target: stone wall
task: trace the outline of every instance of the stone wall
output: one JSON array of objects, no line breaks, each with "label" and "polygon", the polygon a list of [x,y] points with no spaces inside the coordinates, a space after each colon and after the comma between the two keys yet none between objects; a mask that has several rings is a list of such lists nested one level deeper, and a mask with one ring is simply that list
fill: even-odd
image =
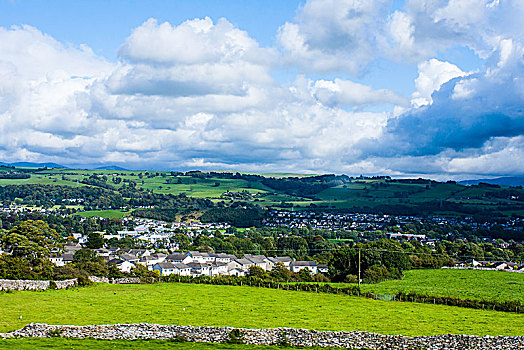
[{"label": "stone wall", "polygon": [[[287,328],[275,329],[239,329],[245,344],[272,345],[311,346],[353,348],[405,350],[414,349],[478,350],[497,349],[511,350],[524,349],[524,337],[498,336],[488,336],[446,335],[415,337],[407,337],[399,335],[383,335],[374,333],[357,331],[347,332],[321,331]],[[193,342],[223,343],[230,339],[230,333],[235,329],[230,327],[202,327],[167,325],[141,324],[94,325],[86,326],[63,326],[40,324],[30,324],[21,329],[10,333],[0,334],[3,338],[28,337],[47,337],[58,336],[68,338],[90,338],[111,340],[116,339],[134,340],[139,339],[157,339],[162,340],[178,338]]]},{"label": "stone wall", "polygon": [[[12,280],[0,279],[0,290],[45,290],[50,289],[51,281],[47,280]],[[70,280],[58,281],[54,281],[55,285],[57,289],[62,289],[77,286],[77,279],[72,279]]]},{"label": "stone wall", "polygon": [[140,278],[138,277],[133,278],[129,277],[125,278],[121,278],[113,279],[112,278],[111,283],[116,284],[135,284],[140,283]]},{"label": "stone wall", "polygon": [[89,276],[89,280],[94,283],[110,283],[109,279],[106,277]]},{"label": "stone wall", "polygon": [[116,278],[118,279],[112,278],[110,279],[106,277],[89,276],[89,280],[94,283],[102,283],[123,284],[135,284],[140,283],[140,278],[136,277],[137,278],[129,278],[131,277],[123,278]]}]

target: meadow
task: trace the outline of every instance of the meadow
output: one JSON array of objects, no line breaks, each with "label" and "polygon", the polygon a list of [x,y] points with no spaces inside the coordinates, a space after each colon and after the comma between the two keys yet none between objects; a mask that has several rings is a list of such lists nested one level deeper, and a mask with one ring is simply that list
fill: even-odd
[{"label": "meadow", "polygon": [[524,274],[499,271],[466,270],[444,269],[434,269],[430,270],[410,270],[404,272],[405,277],[401,280],[395,280],[387,281],[376,284],[366,284],[362,285],[362,291],[377,294],[405,292],[415,292],[432,296],[447,296],[465,299],[492,301],[519,301],[524,304]]},{"label": "meadow", "polygon": [[117,218],[122,218],[126,216],[130,216],[131,215],[131,211],[126,211],[115,209],[113,210],[100,210],[84,211],[76,213],[75,214],[75,215],[79,215],[85,217],[101,217],[106,218],[110,217]]},{"label": "meadow", "polygon": [[[77,186],[88,186],[80,181],[94,174],[107,176],[109,184],[117,189],[123,186],[126,181],[134,181],[139,188],[157,193],[177,195],[183,193],[191,197],[208,198],[214,201],[231,202],[230,198],[222,196],[225,192],[239,192],[244,191],[258,195],[250,200],[262,206],[271,206],[277,208],[286,208],[292,206],[296,209],[312,206],[343,209],[348,208],[381,208],[392,206],[412,207],[442,201],[443,205],[442,211],[435,212],[435,214],[460,215],[459,211],[454,213],[453,208],[460,204],[469,210],[499,210],[499,206],[511,204],[508,208],[504,208],[504,214],[522,213],[522,201],[507,202],[506,196],[492,196],[493,188],[468,187],[451,183],[414,183],[388,182],[383,179],[355,179],[349,183],[328,188],[310,197],[292,195],[267,187],[259,181],[249,181],[242,179],[230,179],[215,177],[196,177],[181,175],[172,175],[171,172],[161,171],[148,172],[144,171],[56,169],[33,172],[30,179],[0,179],[0,186],[26,184],[39,184]],[[288,176],[303,177],[309,175],[293,174],[278,174],[257,174],[279,178]],[[117,177],[123,181],[117,183],[111,180]],[[447,202],[452,210],[445,210]],[[114,212],[116,218],[122,214]],[[522,190],[513,189],[512,191],[521,191],[524,197]],[[502,189],[494,191],[505,191]]]},{"label": "meadow", "polygon": [[456,334],[497,335],[524,335],[524,315],[504,312],[478,310],[429,304],[378,301],[364,298],[339,295],[279,290],[251,287],[166,283],[150,285],[116,285],[98,284],[93,286],[66,290],[24,291],[0,294],[2,305],[0,309],[0,332],[15,330],[31,322],[84,325],[90,324],[137,323],[142,322],[164,324],[224,326],[256,328],[291,327],[324,330],[363,330],[386,334],[429,335],[452,333]]}]

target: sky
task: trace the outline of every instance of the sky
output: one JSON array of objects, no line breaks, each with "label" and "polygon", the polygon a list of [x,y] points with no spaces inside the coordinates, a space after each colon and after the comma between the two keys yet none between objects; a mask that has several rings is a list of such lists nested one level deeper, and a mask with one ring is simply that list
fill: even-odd
[{"label": "sky", "polygon": [[0,162],[52,162],[75,167],[93,167],[112,164],[131,169],[185,170],[214,170],[414,176],[439,179],[524,175],[524,2],[520,0],[366,0],[154,1],[80,0],[76,1],[0,0]]}]

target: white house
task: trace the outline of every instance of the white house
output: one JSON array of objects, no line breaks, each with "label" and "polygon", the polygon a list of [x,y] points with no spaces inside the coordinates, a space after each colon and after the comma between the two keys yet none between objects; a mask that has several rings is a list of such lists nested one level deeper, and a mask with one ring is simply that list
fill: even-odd
[{"label": "white house", "polygon": [[235,268],[232,269],[228,271],[228,275],[233,276],[245,276],[246,274],[246,272],[242,270]]},{"label": "white house", "polygon": [[129,273],[134,266],[135,268],[135,266],[132,262],[117,258],[115,258],[108,261],[108,265],[113,264],[115,264],[120,271],[123,272]]},{"label": "white house", "polygon": [[193,258],[190,255],[181,253],[174,253],[166,256],[165,260],[171,262],[176,263],[180,263],[187,264],[191,262],[193,262]]},{"label": "white house", "polygon": [[281,263],[284,264],[285,267],[289,269],[290,268],[290,264],[293,260],[292,258],[288,256],[283,256],[285,257],[268,257],[267,260],[268,270],[272,270],[277,263]]},{"label": "white house", "polygon": [[206,275],[211,275],[211,264],[204,264],[196,262],[194,262],[187,264],[191,269],[191,275],[195,276]]},{"label": "white house", "polygon": [[265,270],[269,270],[268,266],[268,262],[267,258],[263,255],[257,255],[245,254],[244,257],[244,259],[246,259],[252,262],[253,264],[254,265],[261,268]]},{"label": "white house", "polygon": [[152,269],[155,270],[159,271],[162,276],[168,276],[175,273],[175,266],[173,263],[169,262],[160,262],[155,264],[154,264]]},{"label": "white house", "polygon": [[228,270],[236,269],[243,270],[245,271],[249,269],[249,267],[253,266],[254,264],[253,262],[247,259],[236,259],[228,263]]},{"label": "white house", "polygon": [[311,273],[311,274],[315,274],[318,272],[317,269],[317,263],[314,261],[292,261],[290,265],[290,270],[293,272],[298,272],[303,269],[309,269]]},{"label": "white house", "polygon": [[[49,259],[54,265],[59,266],[64,266],[65,264],[62,256],[52,256],[54,257],[50,257]],[[1,255],[1,250],[0,253]]]}]

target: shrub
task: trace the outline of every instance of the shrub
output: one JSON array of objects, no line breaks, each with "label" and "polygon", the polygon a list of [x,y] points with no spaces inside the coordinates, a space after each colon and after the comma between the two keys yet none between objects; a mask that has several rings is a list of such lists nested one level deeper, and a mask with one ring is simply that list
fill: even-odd
[{"label": "shrub", "polygon": [[244,344],[244,340],[245,332],[240,329],[233,329],[229,334],[229,339],[228,337],[227,343],[232,344]]}]

